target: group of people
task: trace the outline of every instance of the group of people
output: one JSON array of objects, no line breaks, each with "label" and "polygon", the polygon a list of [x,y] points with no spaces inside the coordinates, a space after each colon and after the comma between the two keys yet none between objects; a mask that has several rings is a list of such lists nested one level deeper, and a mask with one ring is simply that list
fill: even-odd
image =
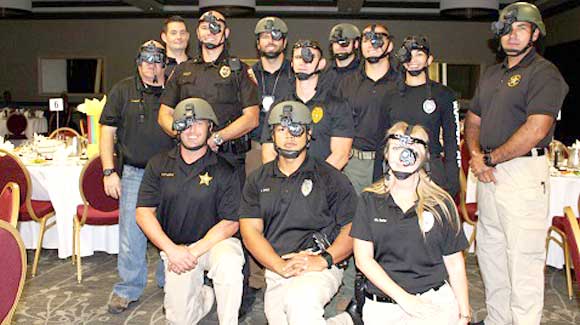
[{"label": "group of people", "polygon": [[[109,93],[101,118],[101,156],[106,194],[120,200],[120,247],[118,259],[119,282],[114,286],[108,306],[110,313],[121,313],[141,297],[147,282],[147,240],[159,248],[161,257],[156,272],[156,283],[165,290],[164,311],[170,324],[196,324],[210,311],[215,300],[220,324],[237,324],[258,288],[265,285],[264,311],[269,324],[468,324],[472,319],[463,251],[468,247],[453,199],[459,190],[459,106],[452,90],[429,78],[428,69],[434,58],[428,39],[419,35],[406,37],[397,49],[386,25],[375,23],[360,29],[351,24],[338,24],[329,32],[330,57],[316,40],[303,39],[288,47],[289,28],[281,18],[267,17],[259,20],[254,30],[259,61],[251,68],[227,51],[231,31],[223,14],[209,10],[198,19],[195,32],[199,47],[198,57],[188,57],[189,34],[184,19],[174,16],[164,22],[160,41],[143,42],[136,56],[136,74],[117,83]],[[536,53],[533,42],[546,33],[538,8],[528,3],[514,3],[503,10],[494,30],[507,57],[504,62],[490,68],[481,81],[466,120],[465,140],[472,157],[470,164],[479,181],[478,257],[486,290],[487,324],[540,324],[543,296],[543,237],[547,229],[547,168],[544,153],[568,87],[555,67]],[[325,319],[325,306],[340,292],[347,300],[346,311]],[[245,156],[252,148],[261,150],[262,165],[246,177]]]}]

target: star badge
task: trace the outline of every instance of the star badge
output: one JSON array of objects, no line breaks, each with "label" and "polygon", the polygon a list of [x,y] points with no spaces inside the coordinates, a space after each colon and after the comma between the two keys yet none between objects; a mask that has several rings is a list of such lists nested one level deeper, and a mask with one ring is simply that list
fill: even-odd
[{"label": "star badge", "polygon": [[209,186],[211,181],[214,178],[210,176],[209,175],[207,171],[205,174],[203,174],[199,175],[200,179],[200,185],[204,185]]}]

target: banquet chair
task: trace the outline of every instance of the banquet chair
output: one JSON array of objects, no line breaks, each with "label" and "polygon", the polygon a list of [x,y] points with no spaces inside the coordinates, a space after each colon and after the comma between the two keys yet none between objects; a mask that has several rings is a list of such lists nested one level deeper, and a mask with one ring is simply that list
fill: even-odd
[{"label": "banquet chair", "polygon": [[27,138],[24,132],[26,130],[28,122],[26,118],[23,114],[19,113],[12,113],[7,117],[6,126],[9,133],[5,136],[6,140],[26,140]]},{"label": "banquet chair", "polygon": [[47,221],[55,215],[54,209],[50,201],[36,200],[32,200],[32,188],[30,176],[27,169],[18,158],[9,152],[0,149],[0,164],[3,168],[0,168],[0,187],[4,187],[9,182],[13,182],[17,183],[20,189],[19,217],[19,221],[35,221],[40,223],[40,230],[32,270],[32,278],[36,275],[40,255],[45,231],[54,225],[55,221],[47,224]]},{"label": "banquet chair", "polygon": [[80,233],[81,229],[85,224],[94,226],[101,225],[113,225],[118,224],[119,213],[118,208],[119,205],[118,200],[108,197],[104,191],[102,165],[100,156],[96,155],[86,163],[81,173],[79,183],[79,187],[83,204],[77,206],[76,215],[74,216],[73,233],[73,264],[77,263],[77,281],[80,283],[82,279],[80,240]]},{"label": "banquet chair", "polygon": [[20,235],[15,227],[0,219],[0,246],[2,249],[0,252],[0,265],[2,265],[2,276],[0,276],[0,324],[10,324],[21,296],[26,276],[27,263],[26,258],[26,251]]},{"label": "banquet chair", "polygon": [[575,215],[571,207],[564,207],[565,219],[565,232],[567,236],[567,243],[569,247],[571,259],[573,264],[576,277],[577,284],[580,290],[580,220]]},{"label": "banquet chair", "polygon": [[50,140],[58,137],[59,136],[66,138],[70,137],[71,138],[76,137],[80,137],[80,134],[75,130],[71,128],[67,127],[62,127],[53,131],[49,136]]},{"label": "banquet chair", "polygon": [[0,220],[3,220],[9,223],[16,228],[17,225],[19,208],[20,204],[20,192],[18,184],[14,182],[8,182],[4,187],[0,195]]},{"label": "banquet chair", "polygon": [[[548,256],[549,248],[549,244],[551,240],[563,249],[564,253],[565,269],[567,285],[567,291],[569,299],[572,300],[573,296],[570,253],[571,247],[568,238],[570,234],[566,232],[567,216],[556,216],[552,218],[552,224],[548,230],[546,241],[546,256]],[[559,237],[552,235],[552,232],[558,233]],[[580,195],[578,201],[578,207],[580,210]]]},{"label": "banquet chair", "polygon": [[468,241],[469,245],[466,251],[474,244],[476,235],[476,224],[478,219],[477,210],[477,203],[466,203],[467,183],[467,178],[469,171],[469,165],[470,155],[466,144],[462,140],[460,144],[461,162],[461,166],[459,174],[460,178],[460,182],[459,205],[458,207],[459,213],[463,221],[467,223],[473,227],[473,231]]}]

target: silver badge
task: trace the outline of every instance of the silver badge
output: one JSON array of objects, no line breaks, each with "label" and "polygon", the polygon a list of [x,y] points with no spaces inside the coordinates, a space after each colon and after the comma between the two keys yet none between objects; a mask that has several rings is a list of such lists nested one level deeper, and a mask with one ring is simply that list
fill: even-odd
[{"label": "silver badge", "polygon": [[424,211],[423,213],[423,217],[422,224],[421,228],[424,233],[428,232],[433,228],[435,220],[434,216],[431,212],[427,211]]},{"label": "silver badge", "polygon": [[434,112],[436,108],[436,104],[434,100],[432,99],[426,99],[423,103],[423,111],[428,114],[430,114]]},{"label": "silver badge", "polygon": [[268,112],[270,109],[275,100],[274,96],[273,96],[266,95],[262,97],[262,104],[263,110],[264,112]]},{"label": "silver badge", "polygon": [[311,179],[305,179],[302,184],[301,189],[302,194],[306,197],[307,196],[311,193],[313,187],[313,183]]}]

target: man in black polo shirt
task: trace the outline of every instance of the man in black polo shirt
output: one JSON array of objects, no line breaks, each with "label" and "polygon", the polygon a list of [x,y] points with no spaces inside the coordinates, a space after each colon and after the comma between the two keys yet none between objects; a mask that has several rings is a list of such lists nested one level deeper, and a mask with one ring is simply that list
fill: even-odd
[{"label": "man in black polo shirt", "polygon": [[172,16],[165,20],[163,24],[163,28],[161,34],[161,38],[165,44],[167,53],[165,75],[166,80],[168,80],[173,76],[176,66],[181,63],[186,61],[190,58],[187,53],[189,43],[190,33],[188,32],[187,27],[183,18],[179,16]]},{"label": "man in black polo shirt", "polygon": [[[274,145],[279,154],[277,159],[264,165],[250,175],[244,189],[239,213],[241,233],[247,248],[266,269],[265,314],[270,324],[323,324],[324,306],[335,294],[340,286],[343,270],[335,265],[347,258],[352,253],[352,239],[348,234],[356,203],[356,195],[347,178],[329,164],[309,157],[306,148],[311,137],[309,128],[312,121],[309,109],[303,104],[296,102],[281,102],[271,110],[268,121],[272,129]],[[350,324],[351,320],[349,314],[340,314],[326,322]]]},{"label": "man in black polo shirt", "polygon": [[390,35],[387,28],[380,24],[372,24],[364,28],[362,38],[361,51],[364,62],[356,73],[350,74],[340,82],[339,91],[341,97],[348,102],[353,112],[355,132],[350,159],[344,170],[358,193],[372,183],[374,166],[375,152],[379,149],[388,127],[386,123],[386,103],[397,75],[393,70],[389,61],[389,54],[393,48]]},{"label": "man in black polo shirt", "polygon": [[482,77],[466,118],[465,131],[466,140],[471,156],[470,167],[478,179],[477,197],[479,212],[477,239],[477,254],[486,292],[487,317],[485,324],[540,324],[543,306],[544,288],[545,240],[549,222],[548,216],[549,193],[549,169],[546,157],[547,148],[553,136],[555,121],[568,90],[568,86],[556,67],[537,53],[533,45],[540,36],[545,36],[546,30],[539,11],[533,4],[518,2],[504,8],[498,21],[493,24],[494,31],[501,43],[501,47],[507,56],[503,63],[490,67]]},{"label": "man in black polo shirt", "polygon": [[361,34],[359,30],[355,25],[347,23],[342,23],[334,26],[331,30],[329,36],[331,60],[330,63],[321,75],[321,86],[334,93],[338,90],[336,88],[339,83],[347,74],[352,73],[358,70],[360,63],[360,56],[358,55],[360,43],[360,38]]},{"label": "man in black polo shirt", "polygon": [[171,128],[173,120],[172,116],[175,105],[181,100],[192,97],[198,97],[207,100],[213,107],[220,123],[213,131],[212,135],[208,140],[208,144],[212,150],[217,152],[235,166],[242,184],[245,178],[245,154],[250,148],[249,132],[258,126],[259,118],[258,98],[256,86],[250,79],[247,72],[249,68],[237,58],[229,55],[226,46],[230,31],[222,14],[216,11],[208,11],[200,17],[196,31],[201,50],[201,55],[178,66],[168,83],[161,99],[161,106],[159,114],[159,122],[164,130],[173,137],[175,133]]},{"label": "man in black polo shirt", "polygon": [[[340,101],[330,94],[329,90],[319,87],[319,71],[323,69],[326,62],[318,42],[307,40],[300,40],[292,47],[292,67],[296,77],[295,89],[285,100],[297,101],[307,105],[311,113],[312,123],[312,141],[308,149],[311,157],[327,162],[340,171],[348,161],[354,131],[351,110],[347,104]],[[263,146],[262,150],[263,164],[275,159],[277,154],[272,139],[272,134],[270,128],[263,128],[262,135]]]},{"label": "man in black polo shirt", "polygon": [[[165,53],[163,46],[155,41],[148,41],[141,46],[136,60],[137,66],[137,74],[119,82],[109,92],[106,104],[100,118],[101,129],[100,152],[104,173],[104,188],[107,195],[120,199],[118,271],[121,281],[114,286],[108,308],[110,313],[119,313],[125,310],[130,303],[139,299],[147,283],[147,263],[146,258],[147,240],[135,222],[135,211],[138,191],[147,161],[154,155],[173,146],[172,139],[163,132],[157,123],[157,118],[159,107],[159,98],[163,90]],[[117,171],[114,166],[114,151],[122,160]],[[157,278],[158,284],[162,284],[162,274],[158,273]],[[118,175],[122,173],[122,178]]]},{"label": "man in black polo shirt", "polygon": [[167,320],[172,324],[197,324],[212,308],[214,297],[213,289],[204,285],[204,270],[213,281],[219,324],[238,325],[238,310],[241,305],[244,257],[240,240],[232,236],[238,231],[237,210],[239,206],[240,194],[239,180],[232,166],[208,148],[207,141],[212,128],[218,121],[209,103],[200,98],[190,98],[180,102],[174,111],[174,129],[178,134],[180,145],[176,148],[153,157],[147,166],[139,192],[137,222],[149,239],[162,251],[161,255],[166,264],[165,307]]}]

